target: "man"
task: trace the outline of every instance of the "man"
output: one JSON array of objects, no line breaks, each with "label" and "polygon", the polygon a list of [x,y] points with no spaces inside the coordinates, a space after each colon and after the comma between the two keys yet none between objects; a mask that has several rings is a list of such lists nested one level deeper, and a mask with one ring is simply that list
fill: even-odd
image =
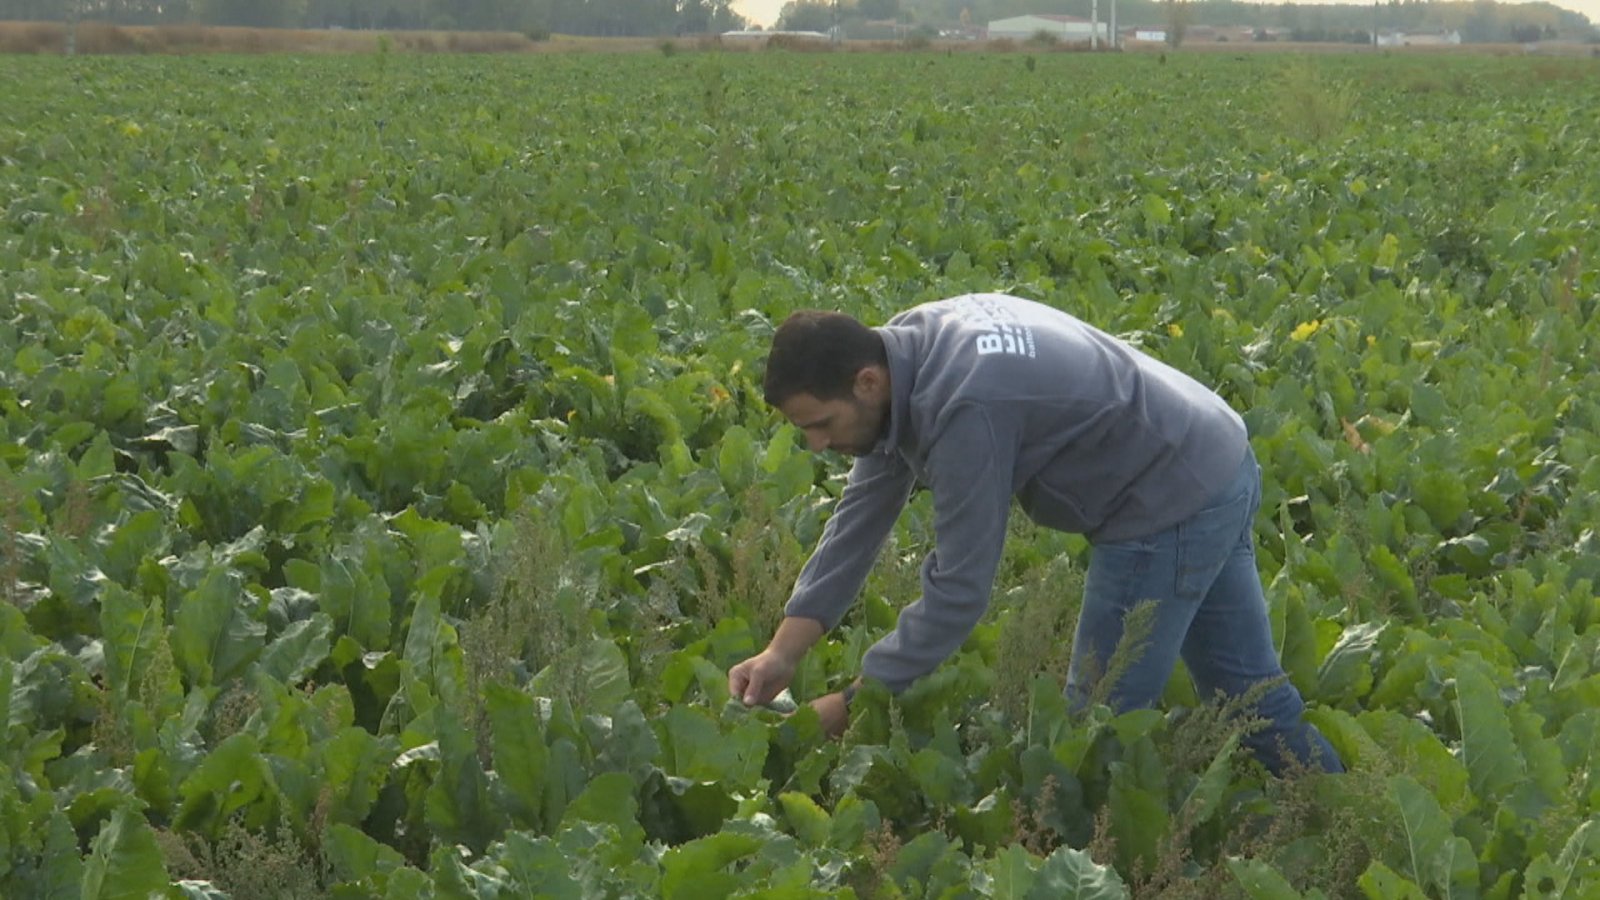
[{"label": "man", "polygon": [[[1082,704],[1117,647],[1126,614],[1143,601],[1155,601],[1153,624],[1135,664],[1110,688],[1110,704],[1121,711],[1155,705],[1181,654],[1203,697],[1240,695],[1262,681],[1275,681],[1256,710],[1267,726],[1245,740],[1270,771],[1283,772],[1292,758],[1333,772],[1343,768],[1325,738],[1302,720],[1303,698],[1281,675],[1254,553],[1252,525],[1260,500],[1259,471],[1241,419],[1221,398],[1184,374],[1052,307],[1000,294],[976,294],[917,306],[872,329],[839,312],[803,311],[790,316],[776,332],[764,377],[765,398],[804,432],[813,452],[831,449],[857,457],[844,491],[785,608],[785,617],[766,650],[730,669],[729,690],[748,705],[768,702],[788,685],[800,657],[846,614],[917,481],[931,489],[937,545],[922,567],[922,597],[902,610],[895,630],[864,654],[862,672],[898,694],[961,646],[985,611],[1002,551],[1012,497],[1037,524],[1087,536],[1093,547],[1068,675],[1067,694]],[[854,686],[812,702],[830,734],[844,731]]]}]

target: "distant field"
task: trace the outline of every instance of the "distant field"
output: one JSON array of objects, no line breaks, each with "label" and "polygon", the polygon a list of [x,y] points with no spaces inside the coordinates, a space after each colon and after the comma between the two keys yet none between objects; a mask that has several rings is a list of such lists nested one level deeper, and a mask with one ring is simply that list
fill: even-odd
[{"label": "distant field", "polygon": [[[75,51],[86,54],[275,53],[324,54],[377,52],[385,36],[395,52],[454,53],[657,52],[665,42],[677,50],[766,50],[768,39],[722,39],[710,36],[679,38],[608,38],[559,35],[537,42],[518,32],[492,32],[299,30],[189,25],[171,26],[122,26],[91,22],[80,25]],[[1082,52],[1086,46],[1069,44],[1047,47],[1016,41],[862,41],[843,41],[843,49],[858,52],[910,50],[929,52]],[[0,22],[0,53],[60,54],[65,46],[65,25],[52,22]],[[1254,53],[1373,53],[1372,48],[1344,43],[1230,42],[1195,40],[1184,43],[1183,51]],[[1387,48],[1377,52],[1383,55],[1473,54],[1524,55],[1529,51],[1521,44],[1472,44],[1455,46]],[[823,51],[837,49],[829,43],[788,39],[778,45],[786,49]],[[1131,42],[1126,47],[1131,52],[1173,52],[1162,43]],[[1591,47],[1576,45],[1540,51],[1557,55],[1589,55]]]}]

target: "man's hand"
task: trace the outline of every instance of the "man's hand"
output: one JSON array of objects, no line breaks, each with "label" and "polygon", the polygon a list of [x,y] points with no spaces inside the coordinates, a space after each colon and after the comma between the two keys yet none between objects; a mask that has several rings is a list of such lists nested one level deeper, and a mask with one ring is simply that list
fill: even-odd
[{"label": "man's hand", "polygon": [[741,700],[748,706],[768,703],[787,687],[792,679],[799,661],[822,634],[823,628],[819,621],[798,617],[788,617],[782,621],[767,648],[759,654],[736,665],[729,671],[729,695]]},{"label": "man's hand", "polygon": [[732,697],[740,699],[747,706],[751,706],[768,703],[788,686],[795,672],[797,663],[785,654],[769,647],[756,656],[748,659],[732,667],[729,672],[729,692]]},{"label": "man's hand", "polygon": [[848,726],[849,714],[848,706],[842,693],[831,693],[813,700],[810,704],[817,712],[825,733],[833,739],[842,736]]}]

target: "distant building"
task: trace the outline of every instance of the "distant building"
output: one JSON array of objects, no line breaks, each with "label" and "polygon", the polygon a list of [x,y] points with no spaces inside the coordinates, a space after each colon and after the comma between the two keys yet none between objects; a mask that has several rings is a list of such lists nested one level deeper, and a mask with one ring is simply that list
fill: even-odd
[{"label": "distant building", "polygon": [[1408,31],[1392,30],[1379,32],[1376,44],[1381,47],[1430,46],[1457,45],[1463,43],[1458,30]]},{"label": "distant building", "polygon": [[1018,40],[1027,40],[1042,32],[1054,35],[1061,40],[1071,42],[1088,42],[1096,32],[1101,40],[1108,40],[1109,30],[1106,22],[1102,21],[1096,27],[1088,19],[1061,15],[1025,15],[988,22],[987,38],[991,40],[1005,39]]},{"label": "distant building", "polygon": [[779,36],[789,37],[799,39],[826,40],[831,36],[825,32],[796,30],[737,30],[720,33],[720,37],[734,39],[764,39]]},{"label": "distant building", "polygon": [[1141,28],[1135,30],[1133,36],[1133,40],[1144,42],[1165,42],[1167,39],[1167,33],[1164,29],[1154,28]]}]

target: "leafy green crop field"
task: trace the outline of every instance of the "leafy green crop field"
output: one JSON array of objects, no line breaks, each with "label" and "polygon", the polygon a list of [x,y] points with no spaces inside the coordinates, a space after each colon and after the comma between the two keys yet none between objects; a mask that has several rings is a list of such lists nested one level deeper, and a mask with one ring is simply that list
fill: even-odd
[{"label": "leafy green crop field", "polygon": [[[1600,539],[1600,229],[1600,70],[1593,63],[1467,58],[854,54],[494,57],[0,59],[0,619],[0,895],[9,898],[1091,898],[1586,898],[1600,896]],[[1087,544],[1015,524],[990,615],[954,659],[899,699],[869,687],[843,740],[825,740],[809,707],[792,716],[728,702],[725,669],[763,644],[841,485],[842,462],[815,456],[758,398],[760,363],[773,323],[799,306],[836,306],[877,322],[907,304],[973,290],[1004,290],[1061,306],[1213,384],[1248,417],[1267,483],[1257,538],[1285,666],[1352,773],[1275,781],[1236,751],[1240,718],[1201,702],[1180,670],[1158,711],[1068,713],[1059,694]],[[840,686],[916,590],[931,509],[915,500],[855,612],[805,663],[793,688],[800,701]]]}]

